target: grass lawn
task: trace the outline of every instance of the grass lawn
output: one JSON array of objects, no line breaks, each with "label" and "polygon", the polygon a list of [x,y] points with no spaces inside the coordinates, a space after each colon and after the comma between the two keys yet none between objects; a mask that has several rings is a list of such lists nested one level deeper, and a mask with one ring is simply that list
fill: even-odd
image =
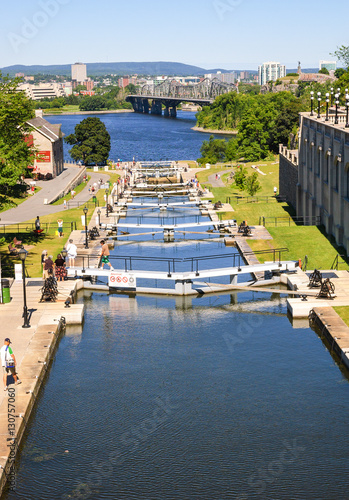
[{"label": "grass lawn", "polygon": [[349,326],[349,306],[335,306],[333,308],[345,323]]},{"label": "grass lawn", "polygon": [[[262,216],[275,217],[290,217],[290,213],[293,212],[292,208],[287,203],[283,202],[272,201],[269,203],[241,203],[233,205],[234,211],[232,212],[222,212],[222,219],[236,219],[239,224],[245,219],[249,225],[260,225]],[[291,220],[290,222],[291,226],[295,226],[295,223]],[[225,201],[225,199],[222,195],[221,202]],[[267,227],[268,231],[269,227]]]},{"label": "grass lawn", "polygon": [[[2,195],[0,195],[0,212],[3,212],[12,208],[16,207],[25,201],[32,196],[31,191],[27,191],[25,195],[22,197],[10,197]],[[41,188],[42,187],[35,187],[35,189],[34,193],[40,192]]]},{"label": "grass lawn", "polygon": [[[310,226],[295,226],[291,227],[267,228],[274,240],[249,240],[249,244],[253,250],[257,250],[269,248],[278,248],[287,247],[290,251],[284,254],[283,259],[292,260],[304,259],[306,254],[308,257],[308,269],[330,269],[337,254],[345,254],[344,249],[337,246],[332,238],[327,237],[322,227]],[[349,270],[348,260],[346,263],[338,265],[340,270]],[[263,256],[259,256],[262,263],[263,261]],[[268,256],[265,256],[265,260],[268,260]]]}]

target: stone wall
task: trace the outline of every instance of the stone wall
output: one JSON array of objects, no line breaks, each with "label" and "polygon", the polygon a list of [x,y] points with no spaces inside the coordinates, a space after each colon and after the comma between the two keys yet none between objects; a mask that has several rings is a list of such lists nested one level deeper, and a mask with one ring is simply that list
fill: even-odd
[{"label": "stone wall", "polygon": [[290,204],[296,209],[297,205],[297,195],[298,173],[298,150],[288,150],[285,146],[280,145],[279,168],[279,192],[280,196],[285,196],[286,200]]}]

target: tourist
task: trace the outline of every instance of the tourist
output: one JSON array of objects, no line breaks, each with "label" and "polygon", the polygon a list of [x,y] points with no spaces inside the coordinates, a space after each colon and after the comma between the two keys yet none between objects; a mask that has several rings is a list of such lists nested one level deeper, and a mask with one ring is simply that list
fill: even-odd
[{"label": "tourist", "polygon": [[74,267],[75,265],[75,259],[77,255],[77,248],[72,239],[71,240],[70,238],[69,243],[66,249],[67,251],[67,256],[69,259],[69,267]]},{"label": "tourist", "polygon": [[274,196],[278,195],[277,194],[277,188],[275,185],[274,190]]},{"label": "tourist", "polygon": [[74,199],[76,193],[74,189],[72,189],[71,192],[71,199]]},{"label": "tourist", "polygon": [[40,219],[38,215],[35,221],[35,229],[36,231],[40,231],[41,227]]},{"label": "tourist", "polygon": [[58,219],[57,221],[58,225],[58,233],[59,237],[62,237],[63,235],[63,221],[62,219]]},{"label": "tourist", "polygon": [[109,258],[110,254],[108,244],[104,241],[106,240],[101,240],[101,242],[100,242],[102,246],[100,257],[101,261],[101,268],[104,268],[104,264],[108,264],[111,270],[114,270],[109,260]]},{"label": "tourist", "polygon": [[63,281],[67,275],[65,260],[63,258],[61,254],[58,254],[57,258],[54,263],[54,272],[56,277],[58,281]]},{"label": "tourist", "polygon": [[46,279],[50,276],[49,275],[53,273],[53,265],[54,267],[53,256],[51,255],[47,257],[44,262],[44,279]]},{"label": "tourist", "polygon": [[16,361],[15,356],[11,347],[10,346],[11,342],[9,338],[5,338],[4,343],[1,349],[1,360],[3,369],[3,373],[4,391],[8,390],[7,381],[8,374],[12,374],[16,385],[22,384],[18,377],[16,371]]},{"label": "tourist", "polygon": [[[44,262],[47,257],[47,252],[48,254],[47,250],[43,250],[41,255],[41,259],[42,271],[44,270]],[[44,272],[43,274],[43,279],[44,277]]]},{"label": "tourist", "polygon": [[68,208],[67,207],[67,202],[65,198],[63,203],[64,205],[64,209]]}]

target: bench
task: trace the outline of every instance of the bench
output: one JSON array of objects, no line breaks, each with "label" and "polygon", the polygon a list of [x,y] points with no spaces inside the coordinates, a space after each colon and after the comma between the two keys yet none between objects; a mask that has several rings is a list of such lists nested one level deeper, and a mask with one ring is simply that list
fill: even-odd
[{"label": "bench", "polygon": [[8,249],[10,253],[10,255],[15,256],[19,255],[18,254],[18,249],[12,245],[12,244],[11,242],[8,246]]},{"label": "bench", "polygon": [[22,241],[19,240],[15,237],[14,236],[13,243],[15,246],[20,246],[22,245]]}]

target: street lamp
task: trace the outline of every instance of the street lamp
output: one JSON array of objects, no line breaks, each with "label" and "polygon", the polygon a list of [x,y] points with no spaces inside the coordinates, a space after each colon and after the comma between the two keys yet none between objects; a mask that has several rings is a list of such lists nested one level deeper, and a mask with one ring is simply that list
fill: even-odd
[{"label": "street lamp", "polygon": [[336,98],[335,103],[335,124],[338,124],[338,112],[339,98],[339,94],[337,94],[339,93],[335,94],[335,100]]},{"label": "street lamp", "polygon": [[321,92],[319,92],[317,93],[318,99],[317,97],[318,101],[318,113],[317,118],[319,119],[321,117],[320,112],[321,95]]},{"label": "street lamp", "polygon": [[108,189],[109,188],[105,189],[106,199],[106,217],[108,218],[109,215],[108,210],[108,197],[109,191]]},{"label": "street lamp", "polygon": [[333,104],[333,96],[334,90],[332,86],[331,89],[331,108]]},{"label": "street lamp", "polygon": [[313,116],[313,107],[314,95],[314,91],[312,91],[310,92],[311,96],[311,112],[310,116]]},{"label": "street lamp", "polygon": [[23,328],[30,328],[29,319],[27,305],[26,296],[26,292],[25,271],[25,261],[28,252],[22,247],[19,251],[19,253],[18,254],[22,262],[22,270],[23,292],[23,303],[24,301],[23,314],[24,321],[22,327]]},{"label": "street lamp", "polygon": [[349,126],[349,95],[347,92],[346,97],[346,123],[345,128],[348,128]]},{"label": "street lamp", "polygon": [[329,116],[328,118],[329,110],[329,93],[326,93],[326,117],[325,121],[329,121]]},{"label": "street lamp", "polygon": [[85,206],[83,209],[83,210],[85,217],[85,248],[88,249],[88,242],[87,225],[87,218],[88,208]]},{"label": "street lamp", "polygon": [[67,253],[67,251],[64,247],[63,250],[62,249],[61,254],[64,260],[66,259],[68,251]]},{"label": "street lamp", "polygon": [[98,219],[98,224],[100,228],[101,222],[101,211],[99,207],[97,211]]}]

